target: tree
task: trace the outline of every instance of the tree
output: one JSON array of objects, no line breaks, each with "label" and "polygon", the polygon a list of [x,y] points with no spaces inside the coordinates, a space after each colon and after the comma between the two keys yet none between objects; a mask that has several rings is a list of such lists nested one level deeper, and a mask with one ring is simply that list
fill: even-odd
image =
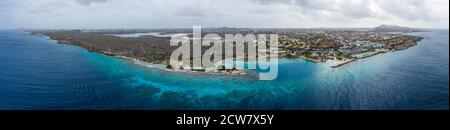
[{"label": "tree", "polygon": [[169,63],[169,66],[168,64],[166,68],[168,69],[172,69],[173,68]]}]

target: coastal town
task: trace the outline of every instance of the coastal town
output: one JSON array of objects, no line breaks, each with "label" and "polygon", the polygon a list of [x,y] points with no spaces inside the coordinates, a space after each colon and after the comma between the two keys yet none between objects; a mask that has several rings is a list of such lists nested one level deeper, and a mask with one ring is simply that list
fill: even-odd
[{"label": "coastal town", "polygon": [[280,43],[278,52],[281,57],[298,57],[315,62],[325,62],[328,60],[347,61],[332,67],[337,67],[348,62],[356,59],[363,58],[386,52],[406,49],[415,45],[424,38],[397,33],[362,32],[352,31],[331,31],[329,32],[321,31],[311,32],[295,33],[282,35],[279,39]]},{"label": "coastal town", "polygon": [[[221,36],[225,34],[235,34],[240,33],[245,35],[250,33],[259,34],[278,34],[278,38],[279,44],[277,49],[269,49],[267,53],[276,53],[279,58],[300,58],[318,63],[332,60],[338,62],[330,67],[334,68],[344,65],[358,59],[369,57],[375,55],[392,51],[403,50],[415,45],[424,38],[417,36],[407,34],[412,30],[402,30],[388,31],[379,31],[377,27],[373,30],[362,30],[364,31],[346,29],[338,30],[316,29],[259,29],[237,28],[208,28],[201,30],[206,33],[215,33]],[[169,46],[170,38],[170,34],[185,34],[191,36],[192,30],[186,29],[151,29],[147,30],[143,29],[141,30],[32,30],[30,34],[36,34],[45,35],[59,43],[68,44],[79,46],[91,51],[113,56],[128,57],[139,61],[167,66],[165,69],[175,69],[169,62],[170,55],[177,47]],[[240,68],[225,69],[222,65],[214,70],[215,72],[226,73],[242,73],[244,69]],[[193,68],[188,65],[180,68],[182,69],[189,69],[190,71],[203,72],[209,68]],[[143,34],[135,37],[122,37],[116,34]],[[208,47],[202,47],[202,51],[208,49]],[[149,32],[149,35],[144,35]]]}]

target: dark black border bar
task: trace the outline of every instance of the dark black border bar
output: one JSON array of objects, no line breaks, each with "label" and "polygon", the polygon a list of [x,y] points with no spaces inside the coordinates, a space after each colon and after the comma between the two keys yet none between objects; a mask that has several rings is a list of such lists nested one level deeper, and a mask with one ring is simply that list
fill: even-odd
[{"label": "dark black border bar", "polygon": [[38,111],[33,110],[15,111],[0,111],[2,120],[2,124],[16,123],[20,122],[25,124],[29,123],[44,124],[52,125],[57,124],[66,126],[95,125],[113,127],[117,126],[134,127],[138,126],[145,129],[160,128],[205,128],[201,125],[176,125],[177,118],[185,114],[191,116],[206,116],[214,118],[220,117],[222,115],[274,115],[271,125],[255,125],[251,124],[241,125],[221,125],[218,123],[210,123],[207,128],[279,128],[283,127],[300,128],[311,126],[317,128],[328,128],[360,125],[368,127],[380,127],[386,125],[393,125],[413,127],[417,125],[442,126],[447,126],[447,124],[449,110],[429,111],[338,111],[321,111],[317,110],[311,111],[291,110],[281,111],[283,110],[265,111],[242,110],[237,111],[217,110],[141,110],[134,111],[132,110],[84,110],[79,111],[69,110],[60,110],[54,111],[50,110]]}]

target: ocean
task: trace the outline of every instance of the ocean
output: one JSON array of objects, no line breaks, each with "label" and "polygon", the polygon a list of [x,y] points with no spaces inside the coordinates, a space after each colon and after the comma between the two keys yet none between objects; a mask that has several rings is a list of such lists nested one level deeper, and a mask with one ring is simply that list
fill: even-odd
[{"label": "ocean", "polygon": [[425,38],[418,45],[405,50],[381,54],[371,57],[359,60],[337,68],[332,68],[328,65],[323,63],[314,63],[300,59],[280,59],[278,79],[270,81],[261,81],[253,74],[232,76],[175,72],[169,72],[141,65],[131,60],[90,52],[77,46],[58,44],[44,36],[31,36],[19,31],[0,31],[0,109],[15,110],[79,110],[102,110],[106,109],[121,110],[225,110],[235,109],[242,110],[420,110],[449,109],[449,30],[434,30],[430,32],[411,33]]}]

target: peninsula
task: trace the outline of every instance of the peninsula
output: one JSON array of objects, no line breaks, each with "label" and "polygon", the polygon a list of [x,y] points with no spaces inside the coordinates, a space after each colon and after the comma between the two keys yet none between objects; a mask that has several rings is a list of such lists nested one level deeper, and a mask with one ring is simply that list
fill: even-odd
[{"label": "peninsula", "polygon": [[[261,29],[237,28],[229,28],[225,27],[219,28],[206,28],[201,30],[206,34],[213,33],[220,35],[240,33],[244,35],[249,33],[258,34],[279,34],[279,47],[277,51],[271,51],[267,53],[277,53],[280,58],[302,58],[314,62],[325,62],[329,60],[340,61],[331,67],[335,68],[343,65],[355,60],[368,57],[382,53],[406,49],[415,45],[424,38],[407,34],[411,32],[423,31],[423,30],[387,25],[382,25],[374,28],[352,29]],[[191,35],[192,30],[188,29],[103,29],[101,30],[29,30],[30,33],[34,35],[38,34],[45,35],[59,43],[80,46],[90,51],[102,53],[112,56],[122,56],[132,58],[137,60],[154,64],[163,64],[168,69],[173,69],[169,64],[169,60],[170,54],[178,47],[169,46],[170,39],[172,35],[182,34]],[[241,73],[241,69],[235,68],[228,70],[221,68],[219,72],[236,73]],[[189,69],[192,71],[206,71],[203,69]]]}]

